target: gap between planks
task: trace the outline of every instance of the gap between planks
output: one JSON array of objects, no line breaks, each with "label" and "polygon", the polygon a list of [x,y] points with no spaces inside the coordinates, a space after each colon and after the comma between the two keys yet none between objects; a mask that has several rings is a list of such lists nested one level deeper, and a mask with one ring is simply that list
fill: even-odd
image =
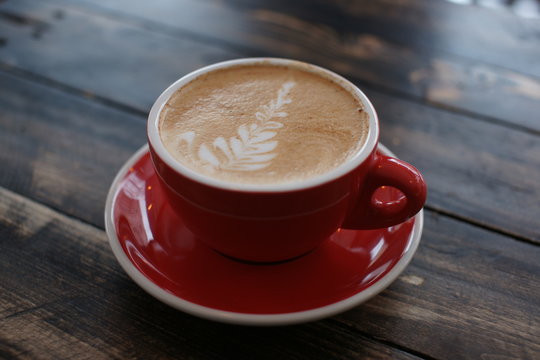
[{"label": "gap between planks", "polygon": [[358,333],[362,336],[366,338],[394,348],[404,352],[426,360],[436,360],[438,359],[426,354],[410,348],[402,345],[392,343],[388,341],[372,335],[372,334],[366,332],[342,322],[334,318],[330,318],[329,321],[335,324],[335,326],[347,329],[349,331]]},{"label": "gap between planks", "polygon": [[148,115],[148,111],[136,108],[96,94],[79,88],[68,85],[48,77],[26,70],[4,63],[0,61],[0,71],[35,83],[56,89],[70,95],[77,96],[86,100],[95,102],[127,113],[146,118]]}]

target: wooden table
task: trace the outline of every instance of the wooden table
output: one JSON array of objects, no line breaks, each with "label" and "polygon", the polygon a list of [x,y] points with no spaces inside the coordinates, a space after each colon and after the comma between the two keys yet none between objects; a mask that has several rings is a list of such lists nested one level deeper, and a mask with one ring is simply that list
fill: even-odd
[{"label": "wooden table", "polygon": [[[540,21],[519,18],[505,12],[453,4],[436,0],[366,1],[212,0],[110,1],[88,0],[10,0],[0,3],[0,358],[90,359],[113,358],[243,358],[250,359],[313,358],[540,359]],[[145,120],[152,102],[169,83],[194,69],[226,59],[252,56],[273,56],[295,58],[327,67],[349,78],[367,93],[380,113],[383,144],[424,172],[429,188],[422,243],[410,266],[388,289],[366,303],[334,318],[297,326],[270,328],[253,328],[212,323],[174,310],[149,296],[127,277],[111,253],[104,230],[103,213],[106,194],[116,172],[135,150],[145,143]]]}]

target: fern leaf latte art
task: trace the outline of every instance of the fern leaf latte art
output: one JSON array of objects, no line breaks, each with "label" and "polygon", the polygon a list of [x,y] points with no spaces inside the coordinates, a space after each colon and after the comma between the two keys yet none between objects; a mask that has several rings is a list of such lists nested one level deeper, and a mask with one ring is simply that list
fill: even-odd
[{"label": "fern leaf latte art", "polygon": [[207,73],[188,83],[173,94],[160,113],[160,136],[168,152],[180,163],[204,175],[234,183],[275,184],[297,181],[320,175],[342,164],[358,151],[365,141],[368,131],[368,117],[360,101],[342,86],[318,74],[299,68],[265,64],[230,67]]}]

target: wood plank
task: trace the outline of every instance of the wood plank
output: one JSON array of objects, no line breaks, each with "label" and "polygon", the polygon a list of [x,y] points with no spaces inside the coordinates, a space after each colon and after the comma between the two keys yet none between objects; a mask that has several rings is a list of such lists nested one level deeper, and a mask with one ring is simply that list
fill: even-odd
[{"label": "wood plank", "polygon": [[290,2],[286,0],[267,1],[263,0],[209,0],[215,3],[224,2],[236,8],[248,10],[264,8],[269,10],[282,12],[341,31],[368,32],[398,43],[405,44],[421,51],[425,49],[453,54],[490,64],[494,64],[523,73],[540,77],[540,49],[538,45],[538,35],[540,24],[537,20],[519,17],[507,12],[481,7],[456,5],[448,1],[414,0],[403,0],[398,2],[391,0],[374,1],[366,0],[351,1],[343,0],[330,2],[323,0],[309,0]]},{"label": "wood plank", "polygon": [[[539,160],[537,138],[518,132],[475,122],[470,117],[457,116],[406,101],[401,101],[375,91],[367,91],[379,110],[383,127],[382,140],[399,153],[403,158],[416,164],[426,173],[430,187],[430,206],[448,212],[465,216],[492,227],[537,240],[540,236],[540,231],[537,221],[540,211],[534,199],[539,197],[539,184],[533,180],[538,178]],[[165,64],[155,71],[166,74],[159,77],[139,79],[119,70],[120,76],[106,72],[107,66],[100,67],[107,77],[90,71],[91,77],[99,78],[91,91],[98,91],[101,96],[120,96],[115,99],[143,111],[149,107],[155,97],[173,78],[192,69],[191,63],[177,62],[173,66]],[[135,33],[143,42],[159,44],[159,48],[166,52],[171,38],[164,35],[158,35],[122,25],[110,20],[93,20],[86,15],[71,16],[74,23],[83,24],[89,34],[103,30],[102,23],[116,29],[109,37],[119,41],[115,34]],[[129,47],[134,68],[150,67],[156,59],[144,48],[132,46]],[[195,62],[204,63],[207,52],[194,47],[189,54]],[[64,81],[64,69],[46,74],[55,77],[60,81]],[[55,40],[46,43],[52,48],[48,50],[53,56]],[[138,134],[138,139],[142,139],[144,130],[142,124]],[[24,59],[36,58],[36,54],[25,54]],[[111,39],[108,50],[116,49]],[[25,177],[18,186],[23,186],[29,177]],[[91,44],[88,53],[99,45]],[[58,21],[67,21],[67,15]],[[118,167],[122,160],[117,160]],[[81,208],[74,204],[75,209]]]},{"label": "wood plank", "polygon": [[405,352],[377,342],[344,327],[336,327],[330,320],[288,328],[256,329],[218,324],[198,319],[170,308],[147,295],[127,278],[114,259],[103,231],[57,212],[0,187],[0,228],[2,232],[0,258],[0,298],[2,302],[0,325],[0,347],[2,356],[17,358],[65,359],[70,358],[94,359],[159,358],[220,359],[233,357],[271,359],[283,357],[313,359],[346,359],[359,357],[413,359],[418,358]]},{"label": "wood plank", "polygon": [[339,321],[351,327],[395,343],[423,350],[423,354],[440,359],[462,359],[469,358],[494,359],[503,358],[536,359],[540,356],[540,345],[538,341],[540,334],[540,265],[540,247],[522,243],[509,244],[507,238],[427,211],[425,230],[422,243],[411,265],[393,286],[369,303],[338,317]]},{"label": "wood plank", "polygon": [[0,184],[7,186],[14,191],[24,194],[98,225],[103,226],[103,208],[108,186],[112,181],[119,165],[146,141],[144,118],[135,116],[74,96],[67,96],[58,91],[52,91],[44,86],[36,86],[11,76],[2,75],[0,82],[0,106],[2,110],[0,117],[0,164],[5,167],[0,173]]},{"label": "wood plank", "polygon": [[6,339],[8,350],[14,355],[51,354],[50,358],[64,358],[77,354],[100,357],[133,358],[159,357],[220,358],[274,358],[278,357],[336,359],[360,357],[415,358],[410,354],[369,339],[373,337],[423,356],[444,359],[491,356],[533,359],[540,355],[540,345],[536,342],[540,331],[540,318],[537,310],[540,303],[539,263],[540,247],[522,243],[428,212],[423,242],[417,255],[406,272],[387,290],[367,303],[335,318],[304,325],[282,328],[257,329],[216,324],[189,316],[163,305],[136,287],[116,264],[102,231],[8,191],[0,188],[0,221],[2,232],[0,258],[0,281],[3,317],[0,321],[0,337]]},{"label": "wood plank", "polygon": [[[540,27],[534,22],[493,14],[488,10],[480,9],[478,16],[489,24],[486,28],[483,22],[472,23],[468,8],[434,2],[404,1],[398,5],[387,2],[310,2],[309,6],[303,2],[250,0],[208,1],[186,0],[161,0],[150,5],[144,1],[118,0],[105,2],[93,0],[60,0],[60,3],[106,14],[159,31],[182,37],[189,33],[241,49],[242,54],[258,54],[296,58],[324,66],[365,84],[425,101],[440,107],[467,112],[540,131],[540,120],[531,114],[540,112],[540,78],[523,74],[539,64],[540,52],[533,40],[521,41],[519,36],[523,31],[533,32]],[[448,37],[455,36],[462,44],[464,33],[475,42],[484,43],[487,36],[490,49],[487,55],[478,59],[448,53],[453,49]],[[527,51],[531,52],[528,62],[510,69],[493,62],[494,55],[508,57],[512,66],[525,58]],[[520,56],[509,56],[500,37],[515,39],[507,46],[515,45],[513,52]],[[436,22],[412,21],[425,16],[427,9],[435,13]],[[479,47],[471,45],[467,52],[457,51],[462,55],[477,55]],[[439,7],[457,13],[452,18],[444,19]],[[397,5],[405,14],[402,19],[395,10]],[[522,30],[507,25],[514,22],[520,23]],[[461,27],[463,15],[467,25]],[[498,37],[492,35],[497,32],[505,32]],[[443,25],[448,32],[442,32]],[[425,41],[426,34],[431,38]]]},{"label": "wood plank", "polygon": [[[394,98],[377,92],[369,92],[381,118],[381,140],[404,159],[416,165],[425,175],[429,188],[428,204],[433,208],[469,218],[476,222],[538,242],[540,238],[538,222],[540,211],[537,200],[540,194],[540,144],[540,137],[490,124],[471,121],[468,117],[459,116]],[[7,75],[0,75],[0,105],[4,111],[0,114],[0,163],[6,171],[0,173],[0,185],[48,203],[94,224],[102,225],[102,210],[106,192],[114,174],[129,155],[145,142],[145,129],[144,118],[115,110],[103,105]],[[10,156],[14,148],[18,156]]]},{"label": "wood plank", "polygon": [[52,6],[39,2],[18,1],[0,3],[0,33],[5,39],[4,46],[0,48],[0,61],[8,65],[44,76],[87,92],[89,96],[95,94],[130,106],[141,111],[147,111],[153,100],[171,83],[186,73],[208,64],[238,57],[237,53],[213,46],[201,44],[192,39],[179,38],[147,31],[137,26],[124,24],[101,17],[89,17],[81,12],[64,10],[58,6]]},{"label": "wood plank", "polygon": [[540,196],[540,137],[500,127],[472,121],[469,117],[455,115],[393,98],[383,94],[369,91],[368,95],[372,100],[381,120],[381,142],[385,143],[400,157],[418,167],[425,176],[428,186],[428,205],[459,216],[463,216],[493,228],[527,237],[537,242],[540,242],[540,206],[537,200]]},{"label": "wood plank", "polygon": [[[138,289],[120,272],[108,250],[102,232],[7,191],[0,189],[0,208],[0,279],[0,310],[4,316],[0,322],[1,353],[23,358],[85,356],[90,358],[175,357],[266,357],[347,358],[364,356],[411,359],[410,355],[370,340],[371,336],[398,345],[419,355],[451,359],[461,357],[514,357],[535,359],[540,356],[537,340],[540,331],[539,318],[538,248],[430,213],[427,222],[423,246],[406,274],[386,292],[369,303],[335,319],[292,328],[254,330],[218,325],[194,319],[161,305]],[[89,209],[100,215],[103,198],[92,193],[94,187],[108,187],[102,176],[110,174],[99,167],[108,167],[111,175],[144,135],[144,119],[3,74],[0,81],[0,104],[5,113],[0,115],[0,162],[5,170],[0,179],[34,197],[34,189],[28,179],[51,179],[40,187],[40,200],[78,213],[81,218],[95,216],[86,214]],[[444,186],[457,185],[460,199],[471,201],[468,197],[502,191],[501,203],[517,193],[518,200],[525,199],[526,189],[519,189],[537,176],[538,143],[536,137],[495,126],[468,127],[470,119],[450,115],[373,92],[391,121],[384,124],[387,144],[400,152],[405,149],[412,160],[423,159],[444,198]],[[67,192],[83,205],[69,207],[68,201],[57,203],[56,196]],[[417,140],[437,139],[435,146],[429,140],[425,148],[432,157],[428,162],[425,151],[416,154]],[[535,188],[527,203],[516,201],[513,206],[535,207],[534,199],[537,193]],[[499,181],[479,189],[473,179],[485,181],[485,177]],[[447,183],[457,169],[463,184]],[[471,213],[486,206],[482,197],[480,205],[473,203]],[[8,155],[23,148],[21,158],[13,159]],[[88,117],[78,123],[76,118],[89,109]],[[460,144],[455,154],[446,154],[454,144]],[[521,225],[536,228],[529,217]],[[76,192],[80,182],[85,183],[85,192]],[[490,141],[477,139],[485,130]],[[525,144],[520,155],[516,154],[517,144]],[[493,150],[499,142],[508,144],[500,150]],[[78,146],[84,147],[81,153],[69,154]],[[501,169],[517,173],[498,176]],[[472,191],[458,186],[474,183]],[[95,162],[94,169],[77,170]],[[482,151],[467,160],[471,150]],[[113,151],[102,151],[102,144],[108,145]],[[34,166],[44,168],[34,174]],[[46,150],[51,154],[40,158]],[[69,145],[72,133],[77,134]]]}]

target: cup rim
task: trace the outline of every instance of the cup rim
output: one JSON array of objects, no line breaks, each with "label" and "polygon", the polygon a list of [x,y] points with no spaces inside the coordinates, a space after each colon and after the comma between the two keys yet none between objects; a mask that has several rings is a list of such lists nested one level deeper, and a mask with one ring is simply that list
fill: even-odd
[{"label": "cup rim", "polygon": [[[376,111],[368,98],[359,88],[343,77],[331,71],[321,67],[292,59],[265,57],[254,57],[229,60],[206,66],[190,73],[182,77],[170,85],[155,101],[149,113],[147,124],[147,136],[151,147],[158,157],[178,173],[196,182],[216,188],[236,191],[272,193],[301,190],[318,186],[330,182],[347,174],[364,162],[376,147],[379,135],[378,119]],[[197,172],[182,164],[171,155],[165,147],[159,134],[159,116],[164,106],[172,95],[180,88],[204,74],[217,70],[236,66],[255,65],[258,64],[266,64],[292,67],[318,74],[331,80],[338,84],[362,102],[369,119],[369,127],[366,141],[350,159],[337,167],[322,174],[302,180],[273,184],[248,184],[231,182],[211,177]]]}]

